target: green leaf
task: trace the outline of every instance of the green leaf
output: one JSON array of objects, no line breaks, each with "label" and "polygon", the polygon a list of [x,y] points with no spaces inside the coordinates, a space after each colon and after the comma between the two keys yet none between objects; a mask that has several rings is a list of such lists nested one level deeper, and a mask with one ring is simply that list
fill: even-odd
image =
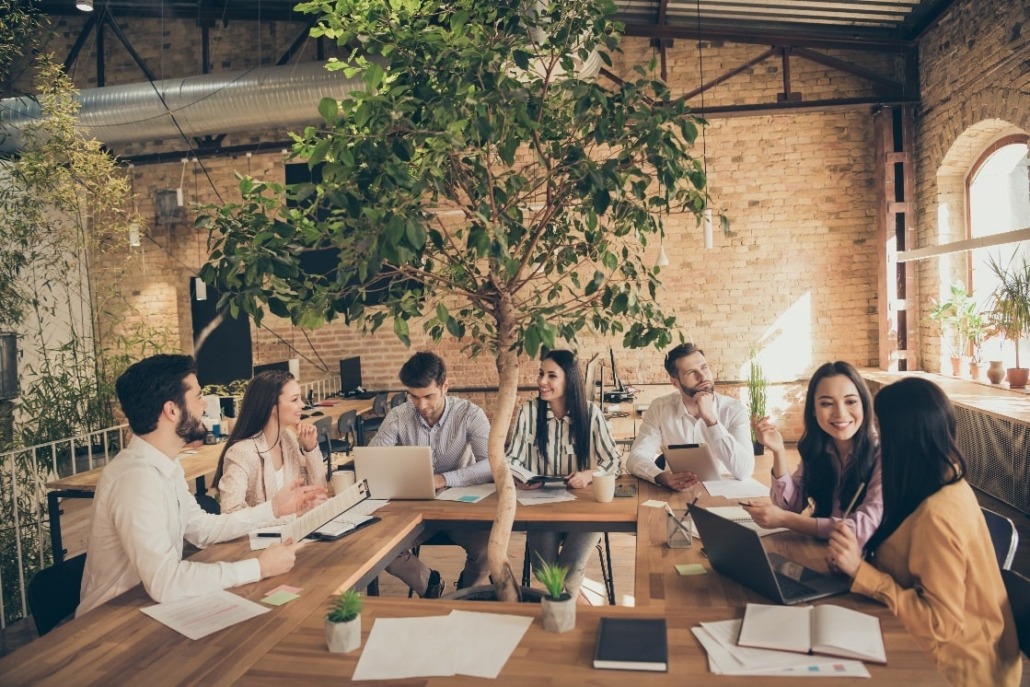
[{"label": "green leaf", "polygon": [[338,109],[338,103],[335,99],[326,97],[319,101],[318,110],[323,119],[328,125],[333,126],[336,121]]}]

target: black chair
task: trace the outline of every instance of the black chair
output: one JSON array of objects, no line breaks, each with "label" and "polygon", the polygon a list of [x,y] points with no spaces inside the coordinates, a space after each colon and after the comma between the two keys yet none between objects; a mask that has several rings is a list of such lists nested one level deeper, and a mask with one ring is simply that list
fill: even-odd
[{"label": "black chair", "polygon": [[344,453],[349,454],[352,450],[356,442],[356,438],[358,417],[356,411],[352,410],[341,414],[337,421],[336,430],[338,439],[329,439],[330,450],[335,453]]},{"label": "black chair", "polygon": [[407,400],[407,393],[402,391],[394,395],[391,399],[389,404],[391,409],[392,409],[404,404]]},{"label": "black chair", "polygon": [[358,434],[359,444],[363,446],[367,445],[371,435],[376,433],[381,425],[388,411],[388,393],[385,392],[377,394],[373,400],[373,408],[370,415],[361,417],[358,424]]},{"label": "black chair", "polygon": [[66,618],[73,614],[80,601],[80,590],[86,557],[84,553],[37,572],[30,581],[27,588],[27,599],[39,636],[45,635]]},{"label": "black chair", "polygon": [[1030,579],[1010,569],[1003,569],[1001,573],[1015,620],[1020,648],[1024,655],[1030,656]]},{"label": "black chair", "polygon": [[985,519],[996,554],[999,567],[1004,570],[1011,568],[1018,544],[1018,533],[1013,522],[1008,518],[985,508],[981,508]]},{"label": "black chair", "polygon": [[197,494],[195,497],[200,507],[207,513],[216,515],[220,514],[220,504],[216,499],[207,494]]}]

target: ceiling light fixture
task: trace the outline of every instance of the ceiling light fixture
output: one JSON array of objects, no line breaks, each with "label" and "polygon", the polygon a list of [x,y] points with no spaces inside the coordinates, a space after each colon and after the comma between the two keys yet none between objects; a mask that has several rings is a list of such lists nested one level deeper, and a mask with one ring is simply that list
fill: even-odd
[{"label": "ceiling light fixture", "polygon": [[[707,125],[701,127],[702,145],[702,164],[705,181],[705,189],[704,196],[706,203],[702,218],[704,247],[707,251],[714,247],[712,209],[707,205],[710,201],[707,168],[706,141],[706,133]],[[701,27],[701,15],[700,0],[696,0],[699,74],[700,92],[700,116],[704,120],[705,106],[704,100],[705,86],[703,75],[703,57]]]},{"label": "ceiling light fixture", "polygon": [[79,10],[85,12],[92,12],[94,9],[94,4],[93,0],[76,0],[75,6]]}]

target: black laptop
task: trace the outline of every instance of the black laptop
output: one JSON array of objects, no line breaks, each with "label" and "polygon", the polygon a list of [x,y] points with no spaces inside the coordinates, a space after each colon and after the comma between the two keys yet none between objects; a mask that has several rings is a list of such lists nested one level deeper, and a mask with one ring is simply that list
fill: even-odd
[{"label": "black laptop", "polygon": [[823,574],[774,553],[767,553],[757,532],[747,526],[722,517],[696,505],[691,505],[690,513],[704,546],[704,550],[713,568],[741,584],[776,602],[787,605],[797,604],[849,591],[851,580],[845,576],[831,576]]}]

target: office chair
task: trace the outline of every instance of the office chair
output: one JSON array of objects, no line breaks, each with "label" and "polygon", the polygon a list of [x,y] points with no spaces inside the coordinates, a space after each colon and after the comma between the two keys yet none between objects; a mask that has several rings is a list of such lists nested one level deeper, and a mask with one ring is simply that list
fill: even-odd
[{"label": "office chair", "polygon": [[1011,567],[1018,544],[1018,533],[1013,522],[1008,518],[985,508],[981,508],[987,525],[997,558],[999,568],[1005,570]]},{"label": "office chair", "polygon": [[27,587],[27,599],[39,636],[45,635],[65,619],[73,614],[80,601],[80,590],[86,557],[84,553],[36,572]]},{"label": "office chair", "polygon": [[392,409],[404,404],[407,400],[406,392],[403,391],[396,394],[391,398],[389,406]]},{"label": "office chair", "polygon": [[1030,579],[1010,569],[1003,569],[1001,573],[1015,620],[1020,649],[1024,655],[1030,656]]},{"label": "office chair", "polygon": [[374,435],[378,430],[389,409],[388,406],[388,393],[384,392],[377,395],[373,400],[373,408],[370,415],[365,417],[360,417],[358,425],[359,429],[358,436],[360,445],[366,446],[370,437],[369,431]]},{"label": "office chair", "polygon": [[356,437],[358,417],[356,411],[352,410],[341,414],[337,421],[336,429],[338,439],[329,439],[330,450],[335,453],[350,453],[356,441]]},{"label": "office chair", "polygon": [[207,494],[196,494],[195,497],[198,504],[205,512],[216,515],[220,514],[220,504],[216,499]]},{"label": "office chair", "polygon": [[331,456],[332,451],[330,434],[333,421],[331,417],[326,416],[318,418],[313,424],[316,430],[317,443],[326,458],[327,466],[327,479],[331,478],[332,467]]}]

